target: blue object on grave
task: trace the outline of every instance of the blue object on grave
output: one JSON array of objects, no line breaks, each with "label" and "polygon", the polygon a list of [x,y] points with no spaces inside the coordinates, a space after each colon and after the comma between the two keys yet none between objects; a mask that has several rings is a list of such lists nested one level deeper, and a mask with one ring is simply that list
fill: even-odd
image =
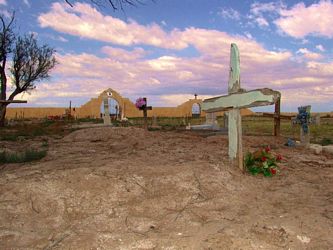
[{"label": "blue object on grave", "polygon": [[290,138],[289,137],[285,145],[289,147],[295,147],[296,145],[295,141]]}]

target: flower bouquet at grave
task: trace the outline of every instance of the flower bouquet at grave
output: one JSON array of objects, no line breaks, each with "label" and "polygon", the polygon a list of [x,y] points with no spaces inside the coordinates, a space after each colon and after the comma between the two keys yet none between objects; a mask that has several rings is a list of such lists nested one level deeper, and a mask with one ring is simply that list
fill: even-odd
[{"label": "flower bouquet at grave", "polygon": [[146,106],[146,102],[145,98],[143,98],[139,97],[136,101],[135,105],[137,109],[138,108],[139,110],[143,110]]},{"label": "flower bouquet at grave", "polygon": [[281,155],[276,155],[278,156],[273,155],[269,147],[268,147],[258,150],[253,153],[248,152],[245,157],[244,162],[246,168],[250,173],[254,175],[261,174],[261,173],[265,176],[273,176],[277,174],[278,170],[278,164],[282,159]]}]

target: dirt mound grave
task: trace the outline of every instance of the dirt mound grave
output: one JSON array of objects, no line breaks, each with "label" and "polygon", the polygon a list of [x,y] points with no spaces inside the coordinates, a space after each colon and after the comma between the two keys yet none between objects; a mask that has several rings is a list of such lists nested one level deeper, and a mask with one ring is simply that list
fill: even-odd
[{"label": "dirt mound grave", "polygon": [[80,129],[61,139],[49,141],[49,156],[38,162],[19,164],[8,164],[2,169],[0,177],[0,245],[5,249],[167,249],[329,249],[333,247],[332,234],[332,165],[333,160],[331,155],[315,155],[302,149],[284,147],[284,138],[264,137],[244,137],[245,151],[254,150],[266,144],[271,145],[274,152],[279,153],[285,158],[280,175],[270,178],[243,174],[229,164],[227,150],[227,136],[219,135],[205,138],[199,135],[176,132],[150,132],[135,128],[105,128]]}]

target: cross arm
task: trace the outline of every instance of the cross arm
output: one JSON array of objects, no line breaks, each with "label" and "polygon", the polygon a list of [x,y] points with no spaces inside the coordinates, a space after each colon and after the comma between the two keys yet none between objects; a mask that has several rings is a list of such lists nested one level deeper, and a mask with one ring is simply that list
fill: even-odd
[{"label": "cross arm", "polygon": [[0,100],[0,103],[27,103],[27,101],[25,100]]},{"label": "cross arm", "polygon": [[[306,122],[307,124],[312,125],[319,125],[320,123],[320,117],[310,117]],[[296,118],[298,117],[292,117],[291,120],[293,125],[298,124],[302,124],[302,122],[301,121]]]},{"label": "cross arm", "polygon": [[202,106],[202,110],[209,113],[210,112],[226,111],[232,109],[237,109],[254,107],[270,105],[274,104],[281,95],[280,92],[272,90],[273,89],[264,88],[262,89],[258,89],[245,92],[238,92],[223,96],[216,97],[204,100]]},{"label": "cross arm", "polygon": [[152,106],[147,106],[139,108],[139,110],[152,110]]}]

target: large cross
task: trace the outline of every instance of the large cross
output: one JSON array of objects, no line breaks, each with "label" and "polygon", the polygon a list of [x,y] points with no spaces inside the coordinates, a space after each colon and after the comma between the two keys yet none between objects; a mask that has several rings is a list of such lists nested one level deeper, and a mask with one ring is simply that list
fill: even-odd
[{"label": "large cross", "polygon": [[228,111],[228,130],[229,152],[229,157],[239,168],[243,170],[243,160],[242,137],[242,130],[240,109],[260,106],[271,105],[275,103],[281,95],[278,91],[274,91],[271,89],[266,88],[247,91],[241,89],[240,82],[240,64],[239,51],[237,46],[235,43],[231,44],[230,59],[230,66],[228,86],[228,95],[216,97],[204,100],[202,106],[202,110],[206,112]]}]

